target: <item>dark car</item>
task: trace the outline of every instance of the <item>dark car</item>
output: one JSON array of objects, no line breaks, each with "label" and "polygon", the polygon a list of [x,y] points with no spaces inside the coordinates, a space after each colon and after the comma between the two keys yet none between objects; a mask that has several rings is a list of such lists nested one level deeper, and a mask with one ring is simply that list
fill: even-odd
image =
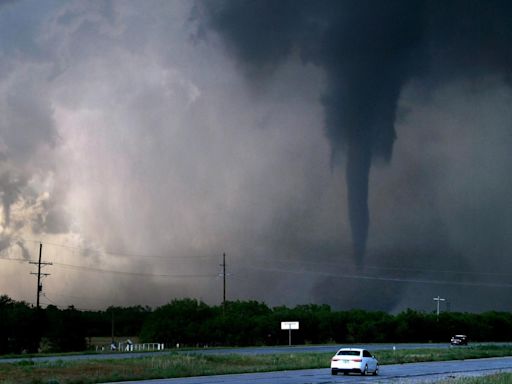
[{"label": "dark car", "polygon": [[454,335],[451,339],[451,345],[467,345],[468,343],[468,337],[465,335]]}]

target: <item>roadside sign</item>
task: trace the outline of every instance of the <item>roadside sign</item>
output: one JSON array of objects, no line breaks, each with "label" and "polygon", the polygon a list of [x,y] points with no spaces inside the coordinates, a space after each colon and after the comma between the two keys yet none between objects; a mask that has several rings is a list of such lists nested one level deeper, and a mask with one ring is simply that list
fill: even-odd
[{"label": "roadside sign", "polygon": [[281,322],[281,329],[284,330],[298,330],[299,328],[299,322],[297,321],[287,321],[285,322]]},{"label": "roadside sign", "polygon": [[289,336],[289,346],[291,346],[291,331],[294,330],[298,330],[299,328],[299,322],[297,321],[284,321],[286,322],[281,322],[281,329],[284,330],[288,330]]}]

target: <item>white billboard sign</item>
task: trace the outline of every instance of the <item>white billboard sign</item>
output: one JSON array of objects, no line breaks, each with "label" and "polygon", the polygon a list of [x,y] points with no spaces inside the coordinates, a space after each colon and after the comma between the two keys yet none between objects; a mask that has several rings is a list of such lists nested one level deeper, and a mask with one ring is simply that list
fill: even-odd
[{"label": "white billboard sign", "polygon": [[284,330],[298,330],[299,328],[299,322],[297,321],[289,321],[285,322],[281,322],[281,329]]}]

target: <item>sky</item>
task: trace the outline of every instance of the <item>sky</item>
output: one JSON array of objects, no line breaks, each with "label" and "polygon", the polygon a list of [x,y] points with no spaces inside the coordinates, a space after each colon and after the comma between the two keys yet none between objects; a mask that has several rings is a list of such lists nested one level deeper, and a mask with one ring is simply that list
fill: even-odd
[{"label": "sky", "polygon": [[44,274],[41,303],[90,309],[132,305],[160,306],[176,298],[193,297],[215,306],[222,301],[222,254],[226,254],[227,300],[260,300],[270,305],[327,304],[339,310],[359,308],[396,312],[408,308],[427,311],[435,310],[434,297],[446,298],[441,310],[464,311],[510,310],[512,306],[512,180],[509,169],[512,160],[511,5],[501,1],[239,1],[215,0],[81,1],[21,0],[0,2],[0,293],[35,304],[36,289],[35,262],[41,242]]}]

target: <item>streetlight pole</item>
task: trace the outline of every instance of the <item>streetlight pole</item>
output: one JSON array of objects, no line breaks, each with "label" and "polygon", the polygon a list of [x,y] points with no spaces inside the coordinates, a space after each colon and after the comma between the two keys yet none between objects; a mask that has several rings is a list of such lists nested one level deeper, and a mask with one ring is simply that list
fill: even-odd
[{"label": "streetlight pole", "polygon": [[438,297],[432,299],[437,302],[437,320],[439,319],[440,309],[440,302],[442,301],[446,301],[446,299],[442,298],[441,299],[439,295],[438,296]]}]

